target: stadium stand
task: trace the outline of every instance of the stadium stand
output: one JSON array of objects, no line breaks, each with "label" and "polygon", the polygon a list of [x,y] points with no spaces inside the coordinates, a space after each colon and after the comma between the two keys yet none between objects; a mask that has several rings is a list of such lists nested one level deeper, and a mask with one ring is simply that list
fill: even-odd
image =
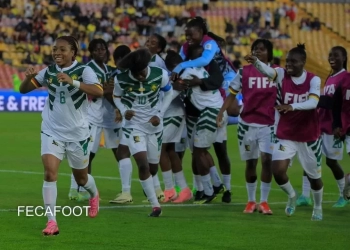
[{"label": "stadium stand", "polygon": [[[84,48],[93,37],[108,37],[111,51],[120,44],[127,44],[136,49],[145,42],[145,33],[138,32],[140,27],[124,27],[131,23],[129,17],[136,14],[136,9],[131,6],[114,8],[116,1],[108,0],[101,2],[90,0],[65,0],[64,4],[79,6],[81,15],[74,17],[68,5],[60,5],[60,1],[39,1],[11,0],[11,9],[1,5],[0,15],[0,88],[12,88],[12,78],[15,73],[23,80],[23,69],[30,63],[39,69],[50,62],[50,46],[33,38],[41,32],[48,35],[42,39],[50,39],[49,34],[60,35],[65,33],[74,32],[80,40],[83,49],[77,60],[86,61],[89,53]],[[157,5],[148,7],[146,11],[149,17],[161,17],[165,16],[179,18],[186,16],[200,15],[206,18],[211,31],[222,37],[227,37],[226,27],[226,21],[231,18],[235,30],[241,17],[245,19],[250,10],[255,7],[259,8],[261,13],[270,10],[275,10],[284,5],[293,6],[296,10],[293,19],[281,18],[279,26],[279,34],[286,34],[288,38],[281,39],[277,38],[272,39],[276,47],[280,48],[285,56],[287,50],[300,42],[306,44],[308,55],[307,69],[315,73],[325,80],[329,72],[329,68],[327,60],[329,49],[333,46],[338,45],[349,47],[350,35],[349,18],[350,4],[345,1],[332,1],[332,3],[326,3],[322,1],[295,1],[287,0],[265,1],[219,1],[207,11],[203,10],[202,0],[187,1],[186,6],[167,4],[163,1],[158,0]],[[33,33],[30,35],[25,31],[16,30],[24,17],[32,17]],[[234,45],[232,51],[228,50],[228,55],[232,60],[237,53],[244,56],[250,49],[250,45]],[[109,27],[103,32],[96,32],[96,23],[89,23],[89,19],[82,19],[93,15],[93,20],[102,21],[101,16],[110,19],[103,24]],[[320,28],[307,30],[300,28],[305,20],[313,20],[319,18]],[[184,42],[183,32],[168,37],[169,47],[173,41]],[[38,11],[34,7],[32,16],[26,10],[29,4],[33,6],[41,6]],[[259,18],[259,27],[265,27],[265,18]],[[109,34],[113,32],[119,34],[111,38]],[[284,65],[284,57],[281,57],[281,64]],[[1,0],[2,4],[9,1]],[[108,62],[113,65],[112,61]]]}]

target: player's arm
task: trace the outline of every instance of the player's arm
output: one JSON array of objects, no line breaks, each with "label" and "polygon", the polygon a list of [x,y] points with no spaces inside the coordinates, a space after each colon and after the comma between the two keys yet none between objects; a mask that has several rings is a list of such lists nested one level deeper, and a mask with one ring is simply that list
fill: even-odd
[{"label": "player's arm", "polygon": [[212,60],[209,65],[209,69],[208,71],[209,77],[207,78],[200,79],[201,81],[199,85],[201,89],[201,90],[206,91],[216,90],[220,88],[221,87],[224,80],[224,78],[220,69],[219,65],[213,60]]},{"label": "player's arm", "polygon": [[341,112],[343,103],[343,97],[342,93],[341,84],[339,84],[333,96],[332,114],[333,118],[333,122],[332,127],[333,125],[333,130],[342,128]]},{"label": "player's arm", "polygon": [[159,116],[161,117],[159,118],[163,118],[165,111],[167,110],[173,99],[174,93],[173,95],[173,90],[172,86],[169,81],[168,73],[164,70],[163,69],[163,73],[161,86],[161,90],[164,93],[162,105]]},{"label": "player's arm", "polygon": [[310,87],[308,99],[306,101],[299,103],[295,103],[291,104],[293,110],[309,110],[317,108],[317,106],[319,101],[321,84],[321,80],[319,77],[315,76],[316,77],[313,77],[310,83]]},{"label": "player's arm", "polygon": [[281,82],[284,76],[284,70],[281,68],[273,68],[262,62],[257,58],[253,56],[247,56],[244,58],[248,61],[246,62],[252,63],[257,70],[264,75],[270,79],[274,82]]},{"label": "player's arm", "polygon": [[45,74],[47,67],[43,69],[37,73],[35,69],[33,67],[29,67],[26,71],[25,73],[26,77],[25,78],[21,84],[19,89],[21,94],[25,94],[30,92],[38,88],[42,88],[40,87],[46,86],[44,79]]},{"label": "player's arm", "polygon": [[122,97],[124,92],[122,88],[121,88],[117,78],[117,76],[115,76],[114,81],[113,99],[115,105],[118,109],[123,117],[124,117],[126,110],[127,112],[127,108],[121,101],[121,97]]},{"label": "player's arm", "polygon": [[180,71],[186,68],[195,67],[203,67],[209,64],[210,62],[214,57],[219,48],[216,42],[212,40],[203,44],[204,52],[203,50],[202,56],[194,60],[188,61],[183,62],[176,66],[173,72],[178,74]]},{"label": "player's arm", "polygon": [[102,97],[103,95],[103,88],[99,82],[98,78],[95,72],[88,66],[86,66],[82,74],[82,78],[83,82],[75,81],[77,80],[72,80],[72,85],[78,88],[82,91],[88,95],[95,97]]},{"label": "player's arm", "polygon": [[114,78],[111,77],[105,85],[104,83],[103,90],[104,95],[103,93],[103,95],[108,102],[114,107],[115,107],[115,104],[113,99],[114,83]]}]

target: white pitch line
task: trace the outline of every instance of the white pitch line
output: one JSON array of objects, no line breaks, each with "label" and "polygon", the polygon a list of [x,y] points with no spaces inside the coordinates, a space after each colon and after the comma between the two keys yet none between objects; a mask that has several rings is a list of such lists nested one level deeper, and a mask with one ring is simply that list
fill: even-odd
[{"label": "white pitch line", "polygon": [[[43,175],[43,172],[26,171],[8,170],[1,170],[0,168],[0,173],[16,173],[20,174],[37,175]],[[118,177],[100,176],[96,176],[94,175],[92,176],[96,179],[115,180],[122,180]],[[231,185],[231,188],[242,188],[246,189],[246,186]],[[63,173],[59,173],[59,176],[71,176],[71,174]],[[325,193],[325,192],[322,194],[327,195],[339,195],[339,193]],[[281,189],[271,188],[271,190],[276,191],[282,191]],[[132,181],[137,182],[139,182],[139,179],[137,179],[133,178]],[[187,183],[190,185],[192,185],[192,183]]]},{"label": "white pitch line", "polygon": [[[162,204],[161,207],[170,207],[174,208],[179,207],[211,207],[218,206],[222,207],[229,206],[243,206],[247,204],[245,203],[236,203],[222,204],[216,203],[218,204]],[[109,206],[102,206],[98,209],[104,210],[113,209],[120,209],[139,208],[147,208],[152,206],[150,205],[118,205],[116,206],[113,205]],[[19,210],[17,209],[0,209],[0,212],[16,212]],[[286,201],[282,202],[269,202],[269,205],[278,205],[285,204],[288,202]],[[335,201],[323,201],[324,204],[333,203],[337,201]]]}]

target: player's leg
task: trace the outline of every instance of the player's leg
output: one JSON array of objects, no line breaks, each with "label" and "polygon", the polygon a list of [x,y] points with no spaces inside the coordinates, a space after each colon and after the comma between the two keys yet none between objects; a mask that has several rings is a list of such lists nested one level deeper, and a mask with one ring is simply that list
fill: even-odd
[{"label": "player's leg", "polygon": [[132,202],[131,190],[132,170],[133,166],[130,157],[130,151],[128,146],[128,140],[131,134],[132,130],[133,129],[125,129],[123,128],[120,135],[120,144],[118,145],[117,154],[117,159],[119,167],[119,171],[122,185],[122,192],[117,195],[115,199],[108,201],[111,203],[123,204]]},{"label": "player's leg", "polygon": [[296,207],[296,203],[297,197],[296,193],[289,180],[287,173],[288,168],[290,161],[296,153],[298,149],[297,143],[292,141],[286,140],[280,140],[275,144],[274,149],[272,156],[272,170],[274,178],[276,182],[280,187],[288,196],[288,200],[285,211],[286,215],[290,216],[294,214]]},{"label": "player's leg", "polygon": [[[90,137],[89,148],[90,152],[89,159],[89,166],[88,164],[89,173],[91,173],[91,164],[98,150],[102,131],[102,128],[92,124],[89,125],[90,131]],[[83,187],[79,187],[77,183],[73,174],[72,172],[71,177],[71,185],[69,193],[69,199],[72,200],[85,201],[90,199],[90,195]]]},{"label": "player's leg", "polygon": [[[345,185],[344,189],[343,194],[344,199],[348,201],[350,200],[350,173],[349,173],[345,175]],[[349,156],[350,156],[350,134],[346,135],[345,140],[346,149]]]},{"label": "player's leg", "polygon": [[303,143],[299,143],[298,150],[298,157],[301,164],[304,170],[307,174],[310,182],[311,187],[311,191],[313,195],[314,205],[312,217],[311,219],[317,221],[322,220],[322,209],[323,187],[323,183],[321,178],[322,158],[321,146],[322,142],[321,138],[313,142]]},{"label": "player's leg", "polygon": [[302,195],[299,196],[296,203],[298,207],[299,206],[308,206],[312,205],[312,201],[310,197],[311,188],[309,180],[305,171],[303,171],[302,184]]},{"label": "player's leg", "polygon": [[64,143],[60,142],[45,134],[41,133],[41,154],[42,160],[44,167],[44,181],[42,191],[43,199],[45,207],[45,211],[52,211],[47,213],[48,221],[46,227],[42,232],[45,235],[55,235],[59,234],[59,230],[57,225],[56,218],[54,213],[56,204],[57,196],[57,180],[58,170],[60,163],[64,156],[65,152]]},{"label": "player's leg", "polygon": [[[210,169],[213,163],[208,161],[208,155],[211,154],[207,151],[210,147],[215,141],[217,133],[217,129],[216,122],[215,118],[218,112],[218,111],[211,109],[204,109],[199,117],[195,127],[194,139],[193,156],[195,159],[196,165],[200,173],[201,177],[201,181],[203,185],[204,189],[204,193],[203,198],[196,202],[195,203],[201,204],[208,203],[216,198],[213,187],[211,182]],[[204,126],[200,124],[206,124]],[[214,119],[211,118],[214,117]]]},{"label": "player's leg", "polygon": [[341,139],[336,138],[332,135],[323,134],[322,139],[322,151],[323,153],[326,157],[326,165],[330,168],[337,183],[339,190],[340,195],[337,201],[333,206],[334,207],[343,207],[347,205],[347,201],[343,199],[343,192],[345,185],[345,179],[344,172],[338,161],[342,160],[343,156],[343,143]]},{"label": "player's leg", "polygon": [[[218,161],[222,176],[223,181],[224,191],[222,198],[222,202],[229,203],[231,202],[231,166],[227,151],[227,140],[223,140],[222,142],[216,142],[213,144],[214,148]],[[218,192],[218,189],[217,190],[215,186],[213,191]],[[218,187],[222,189],[220,186]]]},{"label": "player's leg", "polygon": [[89,138],[79,142],[74,142],[68,143],[66,150],[67,157],[69,165],[72,169],[73,174],[78,185],[81,186],[90,194],[89,205],[90,206],[88,210],[89,217],[93,218],[97,216],[99,209],[99,193],[96,186],[94,178],[88,173],[89,153],[90,155],[89,146]]},{"label": "player's leg", "polygon": [[162,146],[160,160],[160,166],[162,173],[164,185],[164,198],[163,202],[168,202],[177,198],[177,194],[174,187],[173,174],[171,167],[171,164],[169,156],[167,150],[168,143],[163,143]]},{"label": "player's leg", "polygon": [[256,169],[258,161],[259,155],[259,150],[256,136],[257,132],[257,128],[251,127],[244,124],[239,123],[237,127],[238,131],[237,132],[239,147],[240,155],[242,160],[246,161],[245,174],[246,185],[248,196],[248,202],[243,212],[246,213],[252,213],[257,210],[256,201],[257,177]]},{"label": "player's leg", "polygon": [[184,129],[183,129],[180,142],[176,143],[175,144],[175,150],[179,157],[181,161],[181,163],[185,154],[186,149],[188,145],[187,136],[187,126],[185,123]]},{"label": "player's leg", "polygon": [[[152,176],[155,192],[156,190],[157,199],[161,202],[165,201],[164,200],[164,193],[162,190],[158,175],[158,168],[161,151],[163,132],[160,132],[156,134],[148,137],[147,151],[149,156],[148,158],[150,170]],[[155,141],[158,144],[154,145]],[[156,156],[157,159],[155,159],[155,154]],[[149,160],[152,159],[154,160]]]},{"label": "player's leg", "polygon": [[161,210],[160,206],[154,187],[154,183],[152,175],[150,169],[149,163],[158,164],[160,155],[160,149],[161,143],[159,146],[159,153],[156,158],[149,158],[148,145],[150,140],[158,150],[158,142],[156,136],[154,135],[150,137],[142,132],[133,130],[128,140],[128,145],[129,149],[135,160],[137,164],[138,168],[140,182],[143,188],[143,190],[148,200],[152,206],[152,212],[148,215],[152,217],[157,217],[161,215]]},{"label": "player's leg", "polygon": [[261,184],[260,188],[261,194],[260,198],[259,211],[260,212],[267,215],[271,215],[272,212],[268,204],[268,197],[271,189],[272,173],[272,157],[273,149],[276,143],[274,131],[274,126],[270,126],[268,127],[263,127],[258,129],[258,138],[259,150],[261,153],[261,162],[262,166],[261,177]]}]

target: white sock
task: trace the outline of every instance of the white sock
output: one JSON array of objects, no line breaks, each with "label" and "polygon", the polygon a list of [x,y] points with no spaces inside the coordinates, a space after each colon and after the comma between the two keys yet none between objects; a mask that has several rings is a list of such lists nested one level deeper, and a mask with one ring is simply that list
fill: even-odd
[{"label": "white sock", "polygon": [[161,189],[160,180],[159,182],[158,172],[156,175],[152,176],[153,181],[154,189],[157,190]]},{"label": "white sock", "polygon": [[174,188],[172,174],[172,170],[168,170],[170,171],[162,172],[164,185],[165,185],[165,190],[173,189]]},{"label": "white sock", "polygon": [[89,194],[90,194],[91,198],[93,198],[97,196],[97,189],[94,178],[89,174],[88,175],[88,180],[84,187]]},{"label": "white sock", "polygon": [[216,166],[212,166],[210,169],[210,175],[213,182],[213,184],[215,187],[219,187],[222,183],[222,182],[218,173]]},{"label": "white sock", "polygon": [[153,208],[154,207],[160,207],[160,205],[157,198],[154,187],[154,179],[151,175],[148,179],[144,180],[140,180],[140,182],[145,193]]},{"label": "white sock", "polygon": [[204,194],[208,196],[212,196],[214,193],[214,191],[213,186],[211,182],[211,178],[210,174],[208,174],[204,176],[201,176],[201,181],[204,188]]},{"label": "white sock", "polygon": [[314,204],[314,209],[322,209],[322,205],[323,191],[323,186],[321,189],[316,191],[317,190],[311,190],[312,194],[313,192]]},{"label": "white sock", "polygon": [[270,190],[271,190],[271,183],[266,183],[261,181],[261,185],[260,189],[261,193],[260,202],[267,202]]},{"label": "white sock", "polygon": [[78,185],[72,172],[71,177],[71,185],[70,189],[73,189],[78,190]]},{"label": "white sock", "polygon": [[[52,182],[48,182],[44,181],[43,186],[42,192],[44,204],[45,206],[45,212],[47,212],[47,214],[48,220],[52,220],[56,221],[55,215],[54,213],[56,204],[57,194],[57,183],[56,181]],[[49,210],[48,211],[48,206],[51,209]]]},{"label": "white sock", "polygon": [[198,190],[196,179],[194,173],[193,175],[193,188],[197,190]]},{"label": "white sock", "polygon": [[296,195],[294,190],[289,180],[286,184],[282,185],[280,185],[280,188],[287,194],[289,198],[293,198]]},{"label": "white sock", "polygon": [[311,188],[310,183],[307,176],[303,176],[302,189],[302,195],[305,197],[310,198],[310,194]]},{"label": "white sock", "polygon": [[194,175],[195,181],[197,187],[197,191],[203,191],[204,189],[202,182],[201,177],[200,175]]},{"label": "white sock", "polygon": [[223,179],[223,184],[225,185],[226,189],[230,191],[231,189],[231,176],[230,174],[228,175],[222,175]]},{"label": "white sock", "polygon": [[119,169],[122,185],[122,192],[124,193],[128,193],[130,194],[131,187],[132,169],[132,163],[130,158],[126,158],[119,161]]},{"label": "white sock", "polygon": [[253,182],[255,183],[246,183],[246,186],[248,194],[248,202],[256,202],[256,193],[257,185],[257,181]]},{"label": "white sock", "polygon": [[187,185],[183,171],[181,171],[179,172],[174,174],[174,178],[176,183],[180,188],[182,190],[188,187],[188,185]]},{"label": "white sock", "polygon": [[343,191],[345,187],[345,177],[339,180],[337,180],[337,182],[340,194],[340,197],[343,197]]}]

